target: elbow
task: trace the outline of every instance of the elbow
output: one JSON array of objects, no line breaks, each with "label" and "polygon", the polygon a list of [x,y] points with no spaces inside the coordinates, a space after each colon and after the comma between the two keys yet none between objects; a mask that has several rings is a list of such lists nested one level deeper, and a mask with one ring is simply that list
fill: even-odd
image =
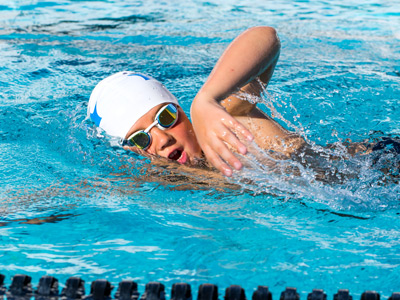
[{"label": "elbow", "polygon": [[277,37],[277,32],[275,28],[268,26],[256,26],[248,29],[247,31],[252,32],[256,34],[262,35],[265,36],[273,37]]},{"label": "elbow", "polygon": [[258,41],[263,43],[267,49],[272,50],[278,55],[280,51],[281,45],[280,40],[278,36],[278,34],[275,28],[268,26],[259,26],[255,27],[252,27],[247,30],[250,34],[254,35],[255,37]]}]

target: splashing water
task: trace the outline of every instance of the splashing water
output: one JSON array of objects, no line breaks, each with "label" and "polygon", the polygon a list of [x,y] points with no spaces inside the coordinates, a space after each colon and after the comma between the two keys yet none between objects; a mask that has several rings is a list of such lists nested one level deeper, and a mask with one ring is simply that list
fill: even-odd
[{"label": "splashing water", "polygon": [[[247,144],[251,153],[240,158],[246,163],[244,170],[236,172],[232,182],[241,181],[242,187],[257,193],[266,193],[273,194],[286,199],[309,200],[326,205],[336,210],[351,210],[355,211],[374,210],[382,210],[399,207],[400,192],[399,179],[400,154],[384,148],[372,153],[350,155],[347,150],[349,142],[342,139],[335,133],[337,141],[327,148],[317,144],[308,137],[306,130],[300,121],[301,117],[293,103],[269,94],[265,88],[261,97],[240,93],[241,98],[252,103],[258,103],[264,106],[269,115],[304,139],[308,145],[297,157],[293,156],[289,159],[277,159],[267,151],[260,149],[255,143]],[[280,110],[292,110],[294,123],[284,117]],[[378,137],[372,137],[363,143],[372,143],[382,139]]]}]

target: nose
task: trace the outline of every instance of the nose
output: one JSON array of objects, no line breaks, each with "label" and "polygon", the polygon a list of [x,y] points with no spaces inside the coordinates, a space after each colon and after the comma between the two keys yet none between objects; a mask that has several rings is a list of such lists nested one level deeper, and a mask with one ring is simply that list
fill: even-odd
[{"label": "nose", "polygon": [[162,130],[157,127],[153,127],[151,130],[152,139],[153,139],[152,143],[154,146],[155,154],[159,154],[162,151],[176,142],[175,138],[167,131],[169,130]]}]

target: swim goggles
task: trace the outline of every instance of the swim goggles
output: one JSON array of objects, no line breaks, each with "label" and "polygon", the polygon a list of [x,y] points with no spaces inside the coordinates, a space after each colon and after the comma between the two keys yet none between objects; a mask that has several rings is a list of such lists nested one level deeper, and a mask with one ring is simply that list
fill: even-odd
[{"label": "swim goggles", "polygon": [[140,149],[145,150],[150,146],[152,139],[150,134],[150,130],[155,126],[156,126],[162,130],[168,129],[174,126],[178,119],[178,110],[175,104],[170,103],[164,106],[160,109],[156,115],[153,123],[148,127],[144,130],[140,130],[135,132],[131,135],[127,139],[123,141],[122,146],[128,145],[129,146],[134,146]]}]

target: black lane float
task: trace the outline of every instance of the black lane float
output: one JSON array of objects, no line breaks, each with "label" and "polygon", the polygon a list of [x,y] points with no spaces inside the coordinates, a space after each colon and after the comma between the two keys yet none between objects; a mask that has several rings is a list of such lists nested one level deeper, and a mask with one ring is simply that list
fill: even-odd
[{"label": "black lane float", "polygon": [[[102,279],[95,280],[91,284],[90,294],[85,295],[84,280],[78,277],[71,277],[67,280],[64,288],[59,292],[58,280],[51,276],[44,276],[40,278],[39,283],[36,289],[32,288],[31,277],[27,275],[20,274],[13,276],[11,284],[8,289],[4,286],[5,275],[0,274],[0,299],[5,296],[11,300],[26,300],[33,297],[37,300],[109,300],[113,299],[120,300],[166,300],[165,286],[159,282],[151,282],[146,284],[144,293],[141,296],[138,291],[138,286],[136,282],[129,280],[124,280],[119,283],[118,288],[112,298],[112,291],[114,287],[109,281]],[[172,285],[170,300],[192,300],[191,286],[186,283],[176,283]],[[218,288],[216,285],[207,283],[199,286],[197,300],[219,300]],[[240,285],[232,285],[225,289],[224,300],[246,300],[245,290]],[[252,300],[272,300],[272,295],[267,286],[258,286],[252,296]],[[297,292],[296,288],[288,287],[280,294],[280,300],[300,300],[300,296]],[[327,295],[322,289],[315,289],[307,295],[307,300],[327,300]],[[347,289],[341,289],[333,296],[333,300],[354,300]],[[365,291],[361,296],[361,300],[380,300],[380,294],[374,291]],[[387,300],[400,300],[400,293],[394,292]]]}]

